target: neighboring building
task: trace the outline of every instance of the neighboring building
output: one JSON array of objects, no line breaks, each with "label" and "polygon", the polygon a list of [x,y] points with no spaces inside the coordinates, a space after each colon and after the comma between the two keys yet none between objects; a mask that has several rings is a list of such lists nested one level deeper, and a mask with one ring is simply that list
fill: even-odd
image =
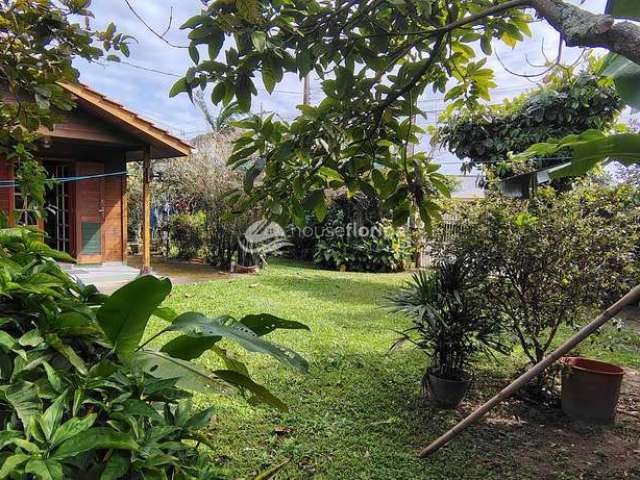
[{"label": "neighboring building", "polygon": [[[43,137],[39,144],[37,156],[52,177],[63,179],[47,192],[47,217],[43,220],[36,221],[26,212],[19,192],[12,183],[14,166],[6,161],[0,161],[0,209],[6,213],[11,223],[35,223],[47,233],[46,240],[50,246],[68,253],[80,263],[124,262],[127,258],[127,185],[126,178],[127,162],[142,161],[146,171],[145,180],[148,189],[151,160],[187,156],[192,148],[189,144],[161,129],[115,102],[81,84],[63,84],[64,88],[73,96],[77,106],[51,131],[42,131]],[[146,245],[145,253],[151,245]],[[147,219],[149,209],[146,205]]]},{"label": "neighboring building", "polygon": [[456,185],[451,194],[452,198],[463,200],[475,200],[485,198],[485,190],[482,184],[483,177],[480,175],[447,175],[447,177],[455,179]]}]

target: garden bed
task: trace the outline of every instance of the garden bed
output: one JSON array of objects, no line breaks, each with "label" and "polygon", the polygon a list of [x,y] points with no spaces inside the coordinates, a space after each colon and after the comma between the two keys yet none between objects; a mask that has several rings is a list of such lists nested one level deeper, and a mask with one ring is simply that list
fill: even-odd
[{"label": "garden bed", "polygon": [[[266,384],[290,406],[290,413],[282,414],[267,408],[253,408],[237,398],[212,399],[200,397],[199,402],[214,403],[218,413],[211,427],[216,436],[216,460],[232,478],[249,478],[262,468],[292,459],[278,479],[419,479],[567,479],[638,478],[640,474],[640,418],[620,414],[616,426],[595,428],[569,422],[558,410],[540,409],[514,399],[497,408],[484,422],[469,429],[444,450],[427,460],[417,460],[416,451],[506,384],[517,368],[526,362],[519,354],[493,362],[481,361],[474,391],[456,412],[442,412],[417,402],[425,356],[417,351],[403,351],[392,356],[384,355],[397,336],[391,329],[405,328],[410,321],[379,308],[384,296],[410,277],[406,274],[366,274],[317,271],[306,265],[276,261],[256,276],[235,278],[231,281],[177,287],[169,302],[179,310],[200,310],[210,314],[266,312],[308,324],[313,332],[287,332],[273,336],[303,354],[310,362],[310,375],[300,376],[276,366],[271,360],[255,355],[251,360],[257,379]],[[640,337],[634,332],[606,328],[603,334],[584,344],[579,353],[639,370],[640,366]],[[638,382],[626,382],[620,407],[634,414],[640,403]],[[612,338],[616,346],[613,352],[607,350]],[[215,362],[213,356],[203,358],[206,363]]]}]

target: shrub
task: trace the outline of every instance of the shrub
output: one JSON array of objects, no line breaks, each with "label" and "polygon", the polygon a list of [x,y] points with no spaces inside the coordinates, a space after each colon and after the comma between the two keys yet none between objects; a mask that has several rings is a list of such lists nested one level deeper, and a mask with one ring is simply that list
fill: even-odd
[{"label": "shrub", "polygon": [[[213,412],[212,408],[194,410],[190,401],[191,391],[222,392],[226,386],[235,387],[252,402],[263,402],[282,409],[287,407],[262,386],[251,380],[246,366],[220,347],[222,340],[233,342],[251,351],[266,353],[288,366],[306,372],[306,362],[296,353],[261,338],[276,328],[307,328],[298,323],[282,320],[269,315],[249,315],[238,321],[230,317],[209,318],[193,311],[179,315],[161,304],[171,291],[170,281],[149,276],[138,278],[108,297],[99,294],[94,287],[76,284],[53,260],[70,258],[47,247],[34,229],[1,229],[0,234],[0,283],[2,319],[0,329],[0,477],[18,480],[36,479],[61,480],[65,478],[110,479],[219,479],[200,446],[211,445],[206,429]],[[220,356],[227,367],[212,372],[191,362],[209,349]],[[152,314],[166,321],[164,328],[144,342],[147,324]],[[158,350],[150,346],[150,341],[164,343]],[[168,334],[173,337],[168,341],[160,342]]]},{"label": "shrub", "polygon": [[389,272],[401,271],[412,260],[413,250],[408,233],[402,228],[394,228],[389,221],[381,219],[376,200],[360,195],[351,200],[343,196],[336,199],[323,223],[316,228],[316,244],[314,248],[314,262],[326,268],[354,271]]},{"label": "shrub", "polygon": [[388,303],[391,310],[403,313],[413,320],[414,326],[404,331],[400,339],[393,344],[392,351],[409,342],[426,353],[431,359],[430,370],[432,374],[447,380],[464,380],[468,378],[473,355],[480,352],[489,353],[493,349],[507,352],[500,342],[501,325],[486,307],[478,293],[478,282],[472,277],[473,273],[465,258],[459,257],[454,262],[442,261],[436,267],[435,272],[420,271],[397,293],[389,297]]},{"label": "shrub", "polygon": [[[614,189],[609,194],[593,195],[587,190],[559,195],[547,189],[537,198],[527,201],[522,201],[493,197],[476,205],[458,209],[459,228],[448,243],[435,247],[438,256],[470,259],[476,276],[485,279],[480,290],[486,301],[503,320],[518,340],[525,354],[532,364],[538,362],[546,355],[562,325],[574,326],[584,313],[603,306],[611,297],[616,285],[633,282],[627,267],[632,263],[639,236],[634,209],[613,207],[609,195],[617,196]],[[545,394],[548,377],[542,376],[532,391],[538,395]]]},{"label": "shrub", "polygon": [[176,256],[183,260],[190,260],[198,256],[205,243],[206,227],[207,216],[203,211],[192,213],[183,213],[172,216],[169,221],[169,234],[172,245],[176,250]]}]

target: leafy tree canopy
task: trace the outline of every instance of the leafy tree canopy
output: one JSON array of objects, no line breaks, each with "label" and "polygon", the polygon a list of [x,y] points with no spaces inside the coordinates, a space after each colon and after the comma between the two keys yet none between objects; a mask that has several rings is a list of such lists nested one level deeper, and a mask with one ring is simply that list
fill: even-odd
[{"label": "leafy tree canopy", "polygon": [[21,184],[25,198],[31,200],[36,211],[44,204],[44,181],[45,171],[32,160],[39,127],[52,128],[61,112],[70,110],[73,106],[72,98],[60,87],[59,82],[75,82],[79,73],[72,65],[72,60],[77,56],[93,62],[111,51],[108,60],[118,61],[120,54],[128,56],[131,37],[117,32],[115,24],[110,24],[105,31],[96,31],[91,28],[90,20],[93,14],[88,9],[91,0],[5,0],[0,3],[0,82],[4,94],[0,98],[0,157],[18,162],[19,168],[16,177]]},{"label": "leafy tree canopy", "polygon": [[[301,106],[298,118],[289,126],[271,119],[242,124],[251,133],[239,141],[233,162],[249,166],[244,189],[251,201],[264,201],[274,215],[302,220],[301,206],[307,204],[320,216],[324,213],[324,188],[346,185],[350,192],[361,190],[378,194],[397,222],[403,222],[418,205],[422,217],[427,223],[438,210],[430,199],[441,190],[442,179],[423,152],[412,154],[411,143],[416,143],[420,130],[411,123],[412,116],[422,114],[415,100],[426,91],[442,92],[456,106],[472,108],[489,99],[494,77],[483,56],[491,54],[495,40],[514,46],[530,33],[529,24],[537,13],[561,33],[568,46],[603,47],[632,60],[640,62],[640,27],[630,22],[617,22],[612,15],[597,15],[560,0],[516,0],[504,1],[476,0],[364,0],[275,0],[269,1],[207,1],[208,7],[182,25],[191,40],[190,54],[195,65],[172,87],[171,96],[212,85],[212,103],[229,105],[235,98],[243,110],[249,111],[258,76],[270,93],[289,71],[302,77],[312,72],[320,77],[325,98],[318,106]],[[264,172],[264,182],[255,188],[254,179]]]},{"label": "leafy tree canopy", "polygon": [[534,157],[525,165],[515,164],[509,157],[509,153],[521,153],[534,143],[543,142],[551,138],[561,138],[570,134],[578,134],[590,129],[604,130],[610,128],[622,108],[622,102],[615,89],[612,81],[588,71],[575,75],[570,71],[563,68],[543,86],[497,105],[480,106],[474,109],[463,108],[452,114],[443,114],[444,125],[436,131],[436,140],[460,158],[469,160],[463,167],[468,171],[475,167],[488,166],[500,179],[510,176],[525,168],[529,171],[552,166],[567,161],[566,156]]}]

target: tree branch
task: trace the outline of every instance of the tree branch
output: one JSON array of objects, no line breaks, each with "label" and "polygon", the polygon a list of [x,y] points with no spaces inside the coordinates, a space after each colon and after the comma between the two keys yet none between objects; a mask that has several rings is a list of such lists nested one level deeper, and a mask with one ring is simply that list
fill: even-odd
[{"label": "tree branch", "polygon": [[526,3],[536,10],[539,15],[564,36],[567,46],[573,47],[604,48],[610,51],[621,55],[636,63],[640,64],[640,26],[630,22],[620,22],[616,23],[614,18],[610,15],[592,13],[573,5],[566,3],[562,0],[530,0]]}]

